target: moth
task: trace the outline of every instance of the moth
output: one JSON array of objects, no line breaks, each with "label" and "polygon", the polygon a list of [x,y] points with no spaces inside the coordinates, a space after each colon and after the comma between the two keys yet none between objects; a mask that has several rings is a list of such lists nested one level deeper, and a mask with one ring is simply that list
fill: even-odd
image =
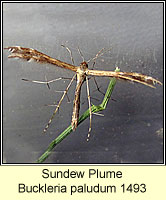
[{"label": "moth", "polygon": [[[84,82],[86,81],[87,85],[87,90],[89,106],[90,116],[90,123],[89,132],[90,134],[91,128],[91,122],[92,114],[91,109],[90,96],[88,84],[88,76],[113,77],[117,78],[115,79],[120,79],[132,82],[140,83],[150,87],[155,88],[153,85],[158,84],[162,85],[162,83],[154,78],[153,78],[149,76],[138,73],[132,72],[120,72],[110,71],[96,70],[90,69],[88,68],[88,64],[91,60],[95,60],[98,56],[103,54],[103,50],[104,48],[98,52],[94,58],[86,62],[83,58],[83,62],[81,62],[79,66],[75,66],[74,64],[69,64],[67,63],[51,57],[43,53],[31,48],[26,48],[18,46],[11,46],[4,49],[10,50],[8,51],[12,53],[7,57],[10,58],[18,58],[23,59],[29,62],[31,61],[35,61],[39,63],[46,63],[66,69],[73,71],[75,74],[71,80],[57,106],[53,114],[44,129],[44,132],[46,132],[60,106],[63,99],[70,87],[75,78],[77,79],[77,82],[75,91],[75,95],[73,105],[73,112],[72,117],[71,124],[73,131],[77,128],[78,124],[79,117],[80,103],[80,98],[81,88]],[[71,52],[67,46],[66,48],[69,52],[71,56],[71,60],[73,61]],[[81,55],[82,56],[81,52],[79,51]],[[65,47],[64,45],[61,46]],[[89,137],[89,133],[88,136]]]}]

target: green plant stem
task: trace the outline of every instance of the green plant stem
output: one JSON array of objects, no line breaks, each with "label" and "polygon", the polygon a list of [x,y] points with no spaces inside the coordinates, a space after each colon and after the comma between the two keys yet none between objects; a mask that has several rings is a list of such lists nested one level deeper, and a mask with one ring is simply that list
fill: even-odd
[{"label": "green plant stem", "polygon": [[[51,153],[54,147],[58,144],[64,139],[72,132],[72,128],[71,125],[63,131],[59,136],[52,141],[47,149],[36,162],[39,163],[43,163]],[[116,83],[116,78],[111,78],[111,79],[106,92],[103,100],[101,104],[96,106],[94,105],[91,106],[91,109],[92,113],[96,113],[105,109],[108,102],[110,98],[113,91],[114,87]],[[79,119],[78,125],[82,123],[85,119],[89,117],[90,113],[88,108]],[[119,67],[118,69],[117,67],[115,71],[120,71]]]}]

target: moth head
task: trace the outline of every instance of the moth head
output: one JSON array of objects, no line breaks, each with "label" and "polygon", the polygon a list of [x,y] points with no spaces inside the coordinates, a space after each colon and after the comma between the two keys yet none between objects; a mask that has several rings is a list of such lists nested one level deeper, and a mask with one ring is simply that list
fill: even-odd
[{"label": "moth head", "polygon": [[88,66],[87,62],[83,61],[85,62],[83,62],[80,64],[80,68],[84,70],[88,68]]}]

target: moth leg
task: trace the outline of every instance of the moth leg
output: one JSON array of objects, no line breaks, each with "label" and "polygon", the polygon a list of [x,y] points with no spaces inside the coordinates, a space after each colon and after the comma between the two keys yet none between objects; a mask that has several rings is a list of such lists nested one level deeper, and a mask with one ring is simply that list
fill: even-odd
[{"label": "moth leg", "polygon": [[101,91],[99,86],[98,85],[96,80],[94,76],[93,79],[95,83],[98,93],[99,92],[103,95],[105,96],[105,93]]},{"label": "moth leg", "polygon": [[[99,91],[104,97],[105,95],[105,93],[101,91],[99,86],[98,85],[96,80],[94,76],[93,79],[96,85],[97,89],[98,93]],[[116,102],[116,100],[112,98],[110,99]]]},{"label": "moth leg", "polygon": [[89,141],[91,129],[92,115],[91,105],[90,96],[89,86],[88,81],[88,77],[86,76],[87,89],[87,93],[89,106],[89,114],[90,112],[89,118],[90,122],[88,134],[87,139],[87,141]]},{"label": "moth leg", "polygon": [[46,75],[45,76],[45,81],[47,82],[47,86],[49,90],[50,88],[49,83],[48,83]]},{"label": "moth leg", "polygon": [[[66,95],[68,103],[70,103],[70,99],[67,93],[66,94]],[[59,92],[60,93],[64,93],[64,91],[63,91],[53,90],[58,93]],[[55,102],[54,103],[55,105]]]},{"label": "moth leg", "polygon": [[76,76],[76,74],[75,74],[69,84],[64,92],[64,93],[61,98],[57,106],[50,119],[45,127],[43,131],[45,133],[49,127],[49,126],[51,123],[55,115],[59,109],[60,105],[61,105],[62,101],[67,93],[70,87]]},{"label": "moth leg", "polygon": [[52,79],[54,80],[47,81],[46,77],[45,76],[45,81],[31,80],[27,79],[23,79],[21,80],[26,81],[40,84],[46,84],[48,86],[49,90],[50,88],[49,84],[55,82],[59,80],[62,80],[62,78]]},{"label": "moth leg", "polygon": [[[93,75],[93,79],[95,83],[97,89],[101,94],[105,95],[105,93],[103,93],[100,89],[94,76]],[[94,60],[92,68],[93,69],[95,65],[96,61],[97,60]],[[102,48],[102,50],[103,50],[103,49]],[[98,52],[98,54],[99,54],[99,53]]]}]

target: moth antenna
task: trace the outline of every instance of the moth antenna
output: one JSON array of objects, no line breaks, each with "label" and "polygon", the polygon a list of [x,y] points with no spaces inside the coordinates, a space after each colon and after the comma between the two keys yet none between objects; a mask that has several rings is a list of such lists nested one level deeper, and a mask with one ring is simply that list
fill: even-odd
[{"label": "moth antenna", "polygon": [[83,62],[85,62],[85,60],[81,51],[79,47],[78,46],[78,51],[80,55],[82,58]]},{"label": "moth antenna", "polygon": [[72,51],[66,46],[62,44],[61,46],[65,48],[67,48],[65,49],[69,52],[72,64],[74,65],[74,60],[72,55]]}]

